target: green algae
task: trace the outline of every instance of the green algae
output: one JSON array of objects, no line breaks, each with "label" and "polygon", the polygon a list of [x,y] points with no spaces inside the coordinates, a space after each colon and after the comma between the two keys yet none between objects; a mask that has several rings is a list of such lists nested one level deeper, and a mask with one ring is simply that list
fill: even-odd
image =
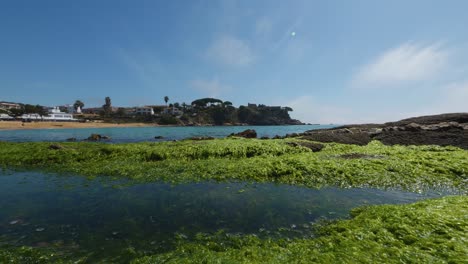
[{"label": "green algae", "polygon": [[[182,234],[176,234],[178,241],[175,249],[164,253],[145,256],[129,248],[127,260],[135,264],[164,263],[465,263],[468,252],[468,196],[448,196],[442,198],[426,200],[406,205],[385,205],[360,207],[351,211],[351,219],[323,223],[316,226],[316,236],[312,238],[260,238],[254,235],[243,235],[227,233],[221,230],[214,234],[197,234],[194,239],[189,239]],[[58,253],[54,247],[42,248],[20,247],[0,247],[0,262],[5,263],[88,263],[86,256],[76,257]]]},{"label": "green algae", "polygon": [[375,140],[366,146],[346,145],[330,143],[320,152],[312,152],[309,148],[287,144],[295,139],[275,140],[218,139],[207,141],[188,141],[153,143],[107,144],[101,143],[60,143],[60,149],[50,148],[50,143],[43,142],[37,143],[0,143],[0,165],[6,168],[20,168],[36,169],[89,176],[101,175],[119,177],[125,177],[144,182],[159,181],[167,181],[175,183],[212,180],[221,181],[245,181],[268,182],[302,185],[315,188],[326,186],[356,187],[399,188],[414,191],[423,191],[427,189],[453,188],[466,192],[468,181],[468,151],[453,147],[423,146],[386,146]]},{"label": "green algae", "polygon": [[[297,139],[271,140],[220,139],[209,141],[189,141],[154,143],[111,144],[91,143],[60,143],[60,148],[50,148],[51,143],[14,143],[0,142],[0,165],[5,169],[27,169],[76,174],[92,177],[100,175],[128,178],[143,182],[162,181],[177,183],[212,180],[221,181],[249,181],[283,183],[317,188],[325,186],[354,187],[401,188],[419,192],[427,189],[450,188],[466,194],[468,179],[468,151],[453,147],[423,146],[386,146],[376,141],[364,146],[346,145],[330,143],[320,152],[313,152],[306,148],[287,143]],[[433,199],[406,205],[388,205],[357,208],[351,212],[352,219],[323,224],[316,228],[317,238],[262,238],[252,235],[238,235],[221,232],[214,234],[200,234],[192,241],[180,235],[176,249],[170,252],[149,256],[142,255],[129,248],[129,259],[135,259],[134,263],[395,263],[466,263],[465,258],[468,254],[468,198],[464,196],[455,196],[439,199]],[[54,248],[8,247],[4,246],[0,248],[0,262],[17,263],[77,263],[86,262],[86,257],[75,257],[64,255]]]},{"label": "green algae", "polygon": [[168,253],[145,257],[135,260],[134,264],[141,263],[145,264],[154,263],[466,263],[466,257],[468,253],[468,196],[453,196],[439,199],[432,199],[406,205],[390,205],[363,207],[355,209],[350,214],[354,217],[350,220],[343,220],[323,225],[317,228],[318,237],[310,239],[261,239],[255,236],[243,236],[220,233],[213,235],[198,235],[196,241],[181,240],[176,250]]}]

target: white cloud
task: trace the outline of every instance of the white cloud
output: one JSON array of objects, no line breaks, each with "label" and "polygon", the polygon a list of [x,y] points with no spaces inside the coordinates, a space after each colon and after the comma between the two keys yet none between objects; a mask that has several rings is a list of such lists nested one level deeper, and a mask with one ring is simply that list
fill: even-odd
[{"label": "white cloud", "polygon": [[440,44],[422,45],[411,43],[406,43],[396,48],[386,51],[372,62],[362,67],[354,77],[353,81],[353,85],[357,87],[368,87],[377,88],[401,82],[416,81],[424,81],[434,79],[447,65],[449,52],[443,49]]},{"label": "white cloud", "polygon": [[206,53],[207,57],[219,63],[230,66],[245,66],[250,64],[254,61],[254,57],[253,53],[250,48],[245,41],[239,39],[232,36],[225,35],[215,39],[211,46],[208,49]]},{"label": "white cloud", "polygon": [[191,81],[190,84],[192,87],[201,92],[205,96],[212,97],[216,97],[220,96],[222,92],[225,92],[231,90],[231,87],[226,85],[221,84],[217,78],[215,78],[211,80],[203,80],[199,79]]}]

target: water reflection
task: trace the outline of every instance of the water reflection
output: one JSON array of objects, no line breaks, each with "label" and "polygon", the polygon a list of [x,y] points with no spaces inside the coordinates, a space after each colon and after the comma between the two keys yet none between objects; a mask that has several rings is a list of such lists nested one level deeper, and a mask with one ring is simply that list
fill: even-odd
[{"label": "water reflection", "polygon": [[419,194],[396,191],[384,191],[372,189],[345,189],[329,188],[318,190],[284,185],[233,183],[200,183],[173,185],[163,183],[133,184],[126,182],[110,181],[103,178],[88,180],[81,177],[49,175],[29,172],[4,174],[0,178],[0,243],[19,246],[24,245],[40,247],[55,246],[69,251],[86,252],[96,257],[119,255],[124,249],[131,247],[150,252],[160,252],[171,248],[176,235],[191,238],[198,232],[215,232],[222,229],[229,233],[253,233],[263,236],[296,236],[305,237],[312,236],[311,225],[321,219],[333,219],[347,217],[350,209],[360,205],[373,204],[414,202],[419,199],[437,196],[437,194]]}]

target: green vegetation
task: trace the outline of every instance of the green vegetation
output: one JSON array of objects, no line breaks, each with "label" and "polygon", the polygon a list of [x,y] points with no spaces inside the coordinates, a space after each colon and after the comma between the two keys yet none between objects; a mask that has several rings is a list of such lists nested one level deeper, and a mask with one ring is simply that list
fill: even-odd
[{"label": "green vegetation", "polygon": [[468,197],[464,196],[428,200],[407,205],[390,205],[355,208],[351,213],[353,220],[343,220],[321,226],[317,228],[318,237],[313,239],[261,239],[255,236],[239,236],[221,233],[212,236],[198,235],[196,241],[192,242],[181,239],[177,249],[168,253],[144,257],[132,263],[466,263],[466,257],[468,253]]},{"label": "green vegetation", "polygon": [[[127,253],[134,258],[133,264],[144,263],[464,263],[468,254],[468,218],[468,196],[453,196],[428,200],[406,205],[387,205],[355,208],[351,213],[352,219],[319,224],[316,228],[317,237],[307,239],[303,238],[289,239],[259,238],[253,235],[235,235],[221,231],[216,234],[198,234],[193,240],[179,234],[176,249],[165,253],[148,256],[141,255],[131,250]],[[0,247],[0,263],[86,263],[86,257],[80,257],[81,261],[64,252],[60,253],[53,246],[41,249],[26,247]]]},{"label": "green vegetation", "polygon": [[[423,146],[386,146],[375,140],[366,146],[346,145],[331,143],[318,153],[302,146],[300,139],[267,140],[231,138],[225,139],[153,143],[109,144],[81,142],[59,143],[36,142],[32,143],[16,143],[0,142],[0,165],[5,169],[30,169],[77,174],[93,177],[99,175],[129,178],[144,182],[167,181],[176,183],[208,180],[225,181],[249,181],[282,183],[312,187],[332,186],[353,187],[401,188],[414,191],[451,188],[466,195],[468,174],[468,151],[453,147]],[[389,205],[355,208],[351,213],[352,219],[317,224],[314,238],[260,238],[254,235],[234,235],[221,231],[216,234],[199,234],[194,238],[180,237],[174,250],[150,256],[132,251],[128,254],[137,263],[349,263],[463,263],[468,253],[468,196],[461,195],[427,200],[407,205]],[[77,256],[58,251],[53,245],[47,248],[12,247],[2,246],[0,250],[0,262],[19,263],[42,263],[75,261]]]},{"label": "green vegetation", "polygon": [[401,188],[414,191],[420,191],[430,188],[440,189],[454,188],[466,193],[468,173],[468,151],[453,147],[423,146],[386,146],[377,141],[372,142],[366,146],[328,144],[321,152],[313,152],[307,148],[290,142],[301,142],[297,139],[277,140],[253,140],[232,138],[206,141],[187,141],[154,143],[114,144],[88,143],[61,143],[51,149],[51,143],[14,143],[0,142],[0,165],[6,168],[20,168],[39,169],[54,172],[67,172],[81,175],[92,176],[102,175],[109,176],[126,177],[145,182],[154,181],[185,182],[209,180],[224,181],[228,180],[285,183],[318,188],[323,186],[395,188]]}]

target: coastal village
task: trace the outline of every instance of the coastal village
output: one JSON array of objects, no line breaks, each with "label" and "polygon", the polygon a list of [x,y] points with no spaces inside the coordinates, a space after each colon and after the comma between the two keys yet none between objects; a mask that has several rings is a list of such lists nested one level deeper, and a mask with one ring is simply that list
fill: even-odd
[{"label": "coastal village", "polygon": [[66,104],[52,107],[48,106],[34,105],[4,101],[0,101],[0,121],[7,121],[38,122],[44,121],[65,122],[94,122],[117,123],[131,123],[135,122],[152,123],[163,125],[184,125],[188,126],[205,125],[293,125],[302,124],[301,122],[290,118],[288,112],[293,111],[291,107],[273,106],[268,106],[260,104],[248,103],[247,106],[234,107],[231,102],[213,98],[204,98],[193,101],[191,104],[181,103],[168,103],[169,99],[166,95],[164,105],[149,105],[129,107],[121,107],[112,105],[110,97],[106,97],[104,101],[106,103],[100,107],[90,107],[86,108],[84,103],[78,99],[74,104]]}]

